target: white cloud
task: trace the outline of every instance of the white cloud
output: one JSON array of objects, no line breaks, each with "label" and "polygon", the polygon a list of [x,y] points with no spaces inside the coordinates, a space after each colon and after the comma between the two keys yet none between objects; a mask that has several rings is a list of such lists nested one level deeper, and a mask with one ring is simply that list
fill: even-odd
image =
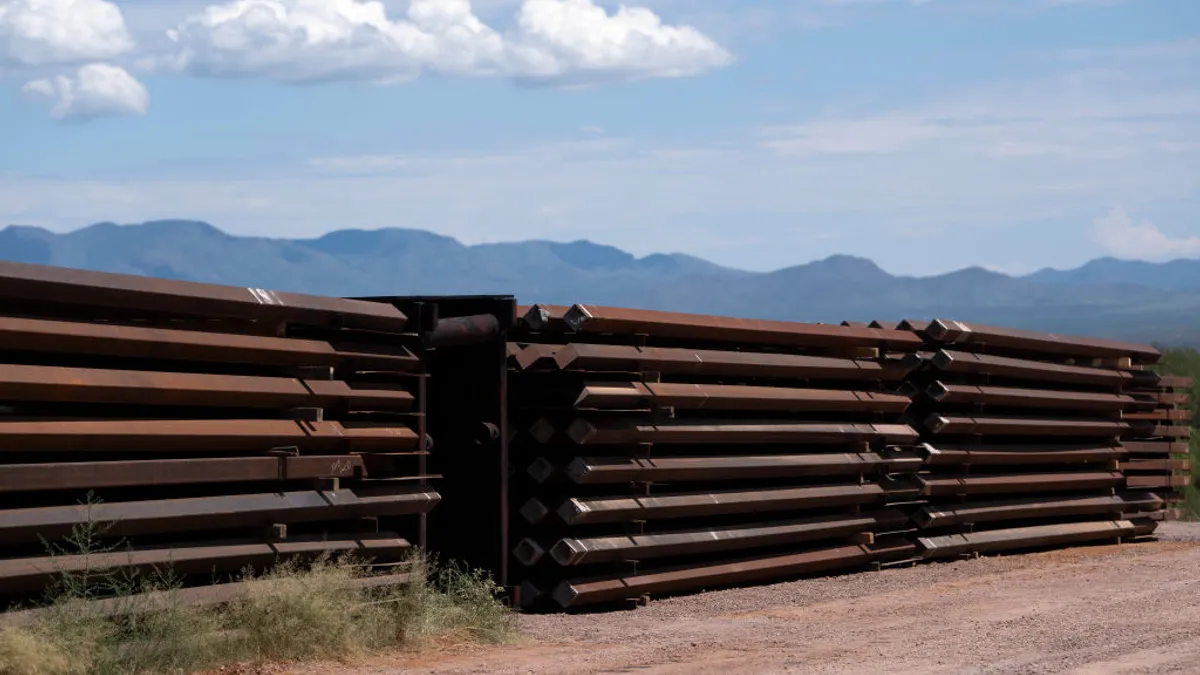
[{"label": "white cloud", "polygon": [[54,101],[50,115],[56,119],[66,121],[82,121],[105,116],[144,115],[149,107],[149,95],[141,83],[121,67],[105,64],[95,63],[82,66],[73,76],[59,75],[52,79],[41,79],[30,81],[23,86],[22,91],[28,98]]},{"label": "white cloud", "polygon": [[237,0],[209,7],[167,33],[174,47],[170,56],[156,61],[160,65],[199,75],[252,77],[261,76],[292,82],[346,79],[387,82],[406,81],[427,72],[463,76],[503,75],[572,84],[692,75],[733,62],[730,53],[692,27],[666,25],[651,10],[623,7],[611,13],[587,0],[523,0],[512,31],[504,35],[485,24],[474,14],[470,0],[413,0],[404,19],[392,19],[381,2],[354,0]]},{"label": "white cloud", "polygon": [[1093,220],[1093,234],[1097,242],[1107,251],[1116,257],[1128,259],[1163,260],[1187,257],[1191,258],[1200,257],[1200,236],[1170,237],[1146,219],[1136,222],[1122,207],[1117,207],[1104,216]]},{"label": "white cloud", "polygon": [[102,0],[0,0],[0,65],[36,66],[106,59],[131,51],[134,45],[125,25],[121,11],[115,4]]}]

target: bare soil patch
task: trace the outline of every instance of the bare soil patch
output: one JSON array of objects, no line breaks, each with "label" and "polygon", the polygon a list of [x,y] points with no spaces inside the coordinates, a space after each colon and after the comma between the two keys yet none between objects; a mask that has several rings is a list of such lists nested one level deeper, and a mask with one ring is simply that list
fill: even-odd
[{"label": "bare soil patch", "polygon": [[1200,672],[1200,523],[1164,523],[1156,542],[1083,548],[937,564],[715,592],[658,601],[640,610],[586,615],[522,616],[525,644],[495,648],[451,646],[418,655],[398,655],[359,664],[275,668],[261,672],[318,675],[464,674],[637,673],[642,675],[804,673],[972,673],[1001,675],[1034,673],[1113,674]]}]

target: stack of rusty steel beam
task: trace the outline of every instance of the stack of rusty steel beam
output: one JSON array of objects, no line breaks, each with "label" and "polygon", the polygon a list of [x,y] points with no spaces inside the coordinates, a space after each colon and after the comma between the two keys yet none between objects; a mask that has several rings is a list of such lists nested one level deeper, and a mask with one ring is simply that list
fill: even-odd
[{"label": "stack of rusty steel beam", "polygon": [[1162,384],[1159,376],[1143,367],[1161,358],[1154,347],[940,320],[935,320],[916,332],[936,354],[910,376],[904,388],[914,399],[908,415],[921,430],[926,466],[918,478],[925,505],[912,514],[920,530],[917,541],[922,559],[1132,538],[1152,533],[1165,503],[1153,490],[1163,485],[1125,474],[1149,448],[1146,439],[1172,435],[1143,415],[1159,404],[1149,395],[1131,393]]},{"label": "stack of rusty steel beam", "polygon": [[915,497],[915,483],[904,478],[920,469],[916,430],[898,421],[911,401],[895,391],[920,361],[921,340],[910,332],[859,327],[749,320],[578,305],[524,307],[521,326],[510,334],[509,406],[511,478],[508,501],[511,556],[508,578],[524,608],[571,608],[599,603],[636,602],[647,596],[856,568],[913,555],[907,514],[896,507]]},{"label": "stack of rusty steel beam", "polygon": [[[424,536],[424,515],[440,501],[426,474],[425,373],[417,324],[390,304],[0,262],[0,543],[0,598],[17,598],[41,591],[55,574],[101,567],[145,570],[164,565],[205,582],[289,556],[357,552],[382,563],[397,561]],[[83,531],[99,550],[75,551],[62,540]],[[46,544],[61,544],[52,556]]]},{"label": "stack of rusty steel beam", "polygon": [[1151,490],[1163,498],[1166,503],[1165,517],[1183,518],[1184,491],[1191,482],[1191,462],[1189,448],[1193,421],[1192,402],[1189,392],[1194,382],[1189,378],[1144,373],[1142,377],[1126,386],[1124,391],[1134,399],[1124,416],[1132,428],[1123,436],[1126,453],[1121,466],[1129,489]]}]

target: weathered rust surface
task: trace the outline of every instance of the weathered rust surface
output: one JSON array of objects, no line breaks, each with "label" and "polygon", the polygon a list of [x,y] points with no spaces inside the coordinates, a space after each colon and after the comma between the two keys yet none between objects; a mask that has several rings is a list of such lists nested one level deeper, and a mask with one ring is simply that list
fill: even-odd
[{"label": "weathered rust surface", "polygon": [[595,333],[645,334],[653,337],[735,343],[803,347],[876,347],[880,346],[918,348],[922,340],[911,332],[819,324],[809,324],[616,308],[591,305],[575,305],[563,316],[566,323],[576,332]]},{"label": "weathered rust surface", "polygon": [[959,445],[935,443],[918,446],[917,450],[924,455],[926,463],[932,466],[968,464],[980,466],[1066,464],[1114,461],[1128,453],[1128,449],[1119,444],[1006,444],[969,444]]},{"label": "weathered rust surface", "polygon": [[132,370],[115,370],[0,364],[0,401],[23,402],[58,402],[241,408],[325,407],[338,404],[377,410],[408,411],[413,403],[414,395],[402,390],[353,388],[344,381],[303,380],[294,378],[266,377]]},{"label": "weathered rust surface", "polygon": [[556,512],[564,522],[572,525],[611,522],[625,522],[644,519],[679,518],[728,514],[779,511],[804,508],[817,508],[847,506],[878,502],[886,492],[878,484],[728,491],[666,495],[659,497],[622,497],[570,498]]},{"label": "weathered rust surface", "polygon": [[1133,522],[1126,520],[1115,521],[1085,522],[1016,528],[1009,528],[943,536],[918,538],[918,543],[923,558],[939,558],[969,552],[991,552],[1005,550],[1069,544],[1131,536],[1135,534],[1137,528]]},{"label": "weathered rust surface", "polygon": [[[327,455],[323,456],[288,456],[84,462],[55,462],[32,464],[8,464],[0,472],[0,492],[25,492],[47,490],[73,490],[97,488],[278,481],[326,478],[360,478],[366,476],[362,457],[355,455]],[[0,521],[5,512],[0,511]]]},{"label": "weathered rust surface", "polygon": [[846,546],[800,553],[745,560],[720,564],[689,567],[640,575],[592,580],[571,580],[562,582],[553,592],[554,599],[564,608],[639,597],[644,594],[673,592],[692,588],[747,583],[864,565],[873,559],[872,551],[863,546]]},{"label": "weathered rust surface", "polygon": [[578,484],[610,484],[631,482],[740,480],[758,478],[847,475],[857,475],[912,462],[894,457],[885,457],[875,453],[816,453],[802,454],[672,457],[655,458],[583,457],[574,459],[565,469],[565,475]]},{"label": "weathered rust surface", "polygon": [[266,452],[275,448],[297,448],[314,452],[340,449],[362,451],[399,451],[415,449],[418,438],[416,432],[406,427],[382,426],[347,427],[337,422],[315,422],[280,420],[109,420],[87,421],[0,421],[0,451],[44,451],[48,450],[82,452],[118,451],[171,453],[184,451],[218,453],[243,452]]},{"label": "weathered rust surface", "polygon": [[1087,358],[1110,358],[1131,357],[1145,363],[1156,363],[1161,357],[1161,352],[1152,346],[1133,343],[1016,329],[938,319],[933,321],[925,328],[924,333],[937,342],[949,344],[966,344],[1021,351]]},{"label": "weathered rust surface", "polygon": [[931,358],[930,363],[940,371],[951,373],[985,374],[1000,377],[1024,380],[1059,383],[1118,386],[1134,381],[1135,375],[1129,371],[1048,363],[1039,361],[957,351],[941,350]]},{"label": "weathered rust surface", "polygon": [[1125,477],[1120,471],[1080,471],[1065,473],[1051,473],[933,478],[918,477],[922,494],[932,496],[1022,493],[1041,492],[1049,493],[1114,487],[1122,483]]},{"label": "weathered rust surface", "polygon": [[804,411],[833,412],[869,412],[900,413],[906,410],[912,401],[906,396],[861,391],[708,384],[630,382],[625,383],[586,384],[574,404],[576,408],[624,409],[650,405],[690,410]]},{"label": "weathered rust surface", "polygon": [[934,434],[958,435],[1035,436],[1086,437],[1114,437],[1131,430],[1130,424],[1120,421],[1104,419],[1087,420],[1075,419],[1040,419],[992,416],[955,416],[934,414],[925,420],[924,427]]},{"label": "weathered rust surface", "polygon": [[634,420],[615,420],[607,421],[578,419],[571,424],[567,432],[574,442],[581,445],[597,444],[648,443],[815,443],[831,444],[878,441],[885,442],[914,442],[918,436],[917,432],[907,425],[895,424],[847,424],[791,423],[741,421],[714,421],[710,423],[696,423],[684,421],[674,421],[652,424]]},{"label": "weathered rust surface", "polygon": [[0,317],[0,349],[33,352],[47,352],[68,355],[82,354],[134,359],[246,364],[269,366],[334,366],[348,363],[354,366],[408,372],[419,367],[419,359],[401,345],[384,348],[376,345],[334,344],[327,341],[192,331],[159,328],[9,317]]},{"label": "weathered rust surface", "polygon": [[948,404],[969,404],[1016,408],[1089,410],[1102,411],[1121,411],[1137,403],[1133,396],[1088,392],[1029,389],[1006,387],[935,383],[926,390],[927,395],[935,401]]},{"label": "weathered rust surface", "polygon": [[96,307],[142,310],[179,316],[294,322],[323,327],[347,327],[398,333],[405,328],[407,317],[395,307],[388,304],[256,289],[61,268],[10,262],[0,262],[0,296],[43,302],[68,302]]},{"label": "weathered rust surface", "polygon": [[978,502],[961,505],[928,506],[919,509],[913,517],[914,522],[925,529],[970,523],[983,523],[1098,514],[1158,511],[1163,506],[1163,500],[1153,493],[1133,493],[1120,495],[1071,497],[1027,497],[1013,500]]},{"label": "weathered rust surface", "polygon": [[563,370],[649,372],[677,375],[686,374],[781,379],[844,380],[857,381],[899,381],[922,361],[917,357],[882,363],[872,360],[743,351],[729,351],[571,343],[557,349],[553,360]]}]

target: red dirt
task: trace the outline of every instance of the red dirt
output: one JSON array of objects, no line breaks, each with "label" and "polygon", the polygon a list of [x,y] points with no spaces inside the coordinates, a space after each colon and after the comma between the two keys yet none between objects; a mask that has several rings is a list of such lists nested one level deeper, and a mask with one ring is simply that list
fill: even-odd
[{"label": "red dirt", "polygon": [[526,643],[507,647],[456,647],[418,655],[398,655],[351,665],[307,665],[258,672],[319,675],[615,673],[667,674],[862,673],[974,673],[999,675],[1032,673],[1111,674],[1200,672],[1200,524],[1166,523],[1157,542],[1071,549],[1046,553],[937,564],[731,590],[657,601],[640,610],[599,614],[519,617]]}]

